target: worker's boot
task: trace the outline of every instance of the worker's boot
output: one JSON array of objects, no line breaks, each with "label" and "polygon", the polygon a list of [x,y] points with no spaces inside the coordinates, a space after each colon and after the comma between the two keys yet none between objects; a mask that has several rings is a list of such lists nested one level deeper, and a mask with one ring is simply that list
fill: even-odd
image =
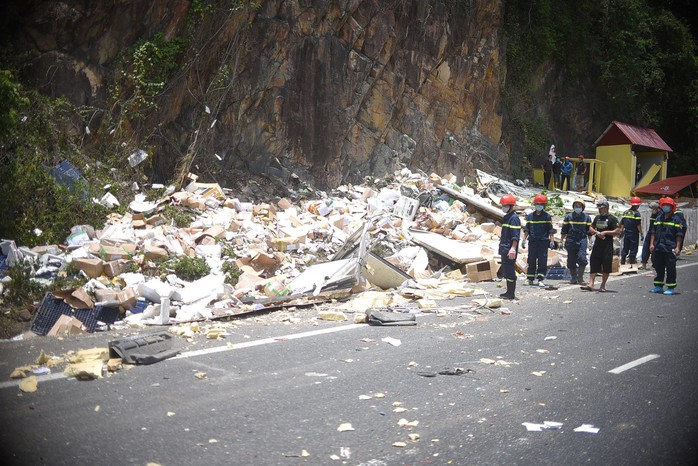
[{"label": "worker's boot", "polygon": [[571,278],[569,283],[572,284],[578,284],[577,269],[575,268],[570,268],[569,271],[570,269]]},{"label": "worker's boot", "polygon": [[580,285],[586,285],[587,283],[583,281],[585,280],[583,278],[585,269],[582,267],[581,267],[577,269],[577,283]]},{"label": "worker's boot", "polygon": [[512,300],[516,299],[515,294],[516,282],[514,281],[507,280],[505,279],[507,287],[507,291],[504,293],[500,294],[500,298],[505,299]]}]

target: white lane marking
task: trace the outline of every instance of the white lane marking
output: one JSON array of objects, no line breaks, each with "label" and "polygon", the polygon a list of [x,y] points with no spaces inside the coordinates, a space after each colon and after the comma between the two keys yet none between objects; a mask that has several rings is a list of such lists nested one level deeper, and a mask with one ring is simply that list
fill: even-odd
[{"label": "white lane marking", "polygon": [[366,324],[351,324],[341,326],[304,332],[300,333],[262,339],[258,340],[212,348],[185,352],[171,359],[178,359],[192,357],[207,354],[229,351],[268,344],[277,343],[284,341],[309,337],[319,335],[361,328],[365,328]]},{"label": "white lane marking", "polygon": [[[200,350],[184,352],[170,359],[179,359],[234,350],[297,339],[361,328],[366,328],[367,324],[349,324],[340,326],[292,334],[285,335],[229,345]],[[62,372],[43,376],[38,376],[38,383],[68,378]],[[14,380],[6,382],[0,382],[0,389],[19,386],[20,380]]]},{"label": "white lane marking", "polygon": [[652,360],[661,357],[656,354],[651,354],[646,356],[613,369],[607,372],[615,374],[619,374],[625,371]]}]

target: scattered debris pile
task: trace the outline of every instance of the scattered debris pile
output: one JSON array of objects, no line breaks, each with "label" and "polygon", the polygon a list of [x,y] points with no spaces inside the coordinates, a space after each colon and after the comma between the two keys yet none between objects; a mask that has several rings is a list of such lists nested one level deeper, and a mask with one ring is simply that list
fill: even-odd
[{"label": "scattered debris pile", "polygon": [[[253,202],[236,197],[216,183],[200,183],[193,174],[183,190],[163,186],[161,197],[151,202],[141,193],[129,204],[126,214],[112,213],[100,230],[88,225],[75,225],[64,244],[31,248],[17,247],[11,239],[1,242],[0,277],[16,263],[31,265],[31,280],[47,285],[60,276],[77,275],[86,283],[79,287],[46,294],[34,311],[32,330],[39,335],[102,330],[111,325],[157,325],[217,319],[268,309],[330,303],[333,312],[345,308],[357,314],[356,320],[368,321],[367,309],[388,309],[414,312],[436,306],[434,300],[474,294],[468,283],[497,279],[499,260],[497,252],[502,214],[496,202],[505,191],[517,196],[517,209],[526,213],[537,190],[513,184],[479,171],[475,187],[459,186],[455,175],[428,175],[403,169],[389,179],[369,180],[361,186],[343,185],[330,193],[316,192],[313,198],[305,200],[290,188],[289,195],[266,202]],[[574,193],[558,195],[557,223],[576,197],[582,197],[592,207],[595,198]],[[564,250],[549,254],[549,267],[564,265]],[[116,198],[107,195],[96,201],[112,208],[120,204]],[[174,221],[168,213],[175,209],[188,221]],[[523,272],[527,264],[524,250],[516,265]],[[344,318],[330,311],[325,318]],[[374,315],[372,321],[387,323]]]}]

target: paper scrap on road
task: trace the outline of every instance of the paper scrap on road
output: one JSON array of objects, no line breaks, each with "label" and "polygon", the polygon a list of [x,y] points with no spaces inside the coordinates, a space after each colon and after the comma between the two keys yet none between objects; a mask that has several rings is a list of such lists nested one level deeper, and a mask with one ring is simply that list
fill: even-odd
[{"label": "paper scrap on road", "polygon": [[546,336],[544,339],[544,341],[556,340],[557,338],[557,336]]},{"label": "paper scrap on road", "polygon": [[527,431],[531,432],[535,431],[537,432],[541,431],[545,429],[555,429],[553,430],[562,429],[563,423],[552,421],[545,421],[541,424],[539,423],[535,423],[525,422],[521,424],[526,427]]},{"label": "paper scrap on road", "polygon": [[593,433],[595,434],[599,432],[600,428],[596,428],[591,424],[582,424],[582,425],[572,430],[575,432]]},{"label": "paper scrap on road", "polygon": [[381,340],[382,341],[389,344],[393,346],[399,346],[401,345],[401,341],[398,339],[397,339],[390,337],[386,337]]},{"label": "paper scrap on road", "polygon": [[355,430],[351,424],[352,423],[343,423],[336,429],[340,432],[353,431]]}]

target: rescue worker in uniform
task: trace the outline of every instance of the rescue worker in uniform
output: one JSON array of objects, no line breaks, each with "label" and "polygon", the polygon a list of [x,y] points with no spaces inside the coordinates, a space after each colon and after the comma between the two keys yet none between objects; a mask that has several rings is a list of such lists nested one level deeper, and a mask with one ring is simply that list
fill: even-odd
[{"label": "rescue worker in uniform", "polygon": [[609,214],[609,203],[604,200],[597,202],[597,206],[599,213],[592,222],[590,230],[595,237],[589,262],[590,266],[590,277],[589,284],[581,287],[582,290],[589,291],[594,291],[594,286],[596,275],[602,274],[602,281],[598,291],[603,292],[607,291],[605,287],[612,269],[613,255],[614,250],[613,237],[619,234],[620,230],[619,222],[614,216]]},{"label": "rescue worker in uniform", "polygon": [[656,218],[661,212],[658,202],[652,201],[649,205],[651,212],[649,220],[649,226],[644,239],[642,251],[641,256],[641,266],[638,268],[642,270],[647,270],[647,263],[650,257],[650,242],[651,236],[650,232]]},{"label": "rescue worker in uniform", "polygon": [[626,256],[629,264],[635,264],[637,260],[637,254],[639,242],[645,238],[641,231],[641,215],[638,209],[642,202],[639,197],[632,197],[630,201],[631,208],[624,213],[621,218],[621,235],[623,235],[623,241],[620,260],[621,265],[626,264]]},{"label": "rescue worker in uniform", "polygon": [[[674,213],[677,217],[682,226],[682,236],[684,239],[687,231],[687,223],[685,217],[683,213],[679,208],[678,205],[675,209]],[[679,254],[677,254],[678,258]],[[680,249],[679,252],[680,254]]]},{"label": "rescue worker in uniform", "polygon": [[519,218],[515,212],[514,208],[516,201],[512,194],[506,194],[501,197],[500,202],[504,216],[502,222],[502,232],[500,237],[499,248],[503,273],[506,284],[506,292],[499,295],[502,299],[516,299],[515,292],[517,279],[516,274],[515,263],[518,252],[518,244],[520,239],[521,223]]},{"label": "rescue worker in uniform", "polygon": [[[662,212],[655,220],[651,230],[650,249],[652,256],[652,262],[656,272],[654,283],[655,287],[649,291],[653,293],[661,293],[672,296],[677,285],[676,276],[676,259],[680,252],[683,239],[683,224],[680,216],[675,215],[676,204],[672,198],[666,197],[659,200],[659,205]],[[667,289],[663,290],[665,284]]]},{"label": "rescue worker in uniform", "polygon": [[548,248],[554,248],[554,229],[552,223],[552,218],[550,214],[544,210],[547,203],[547,198],[544,194],[539,194],[534,197],[534,208],[536,209],[527,216],[524,231],[522,243],[522,248],[526,248],[526,243],[530,235],[530,245],[528,257],[528,261],[527,280],[529,285],[533,285],[536,279],[538,286],[545,286],[544,281],[547,270]]},{"label": "rescue worker in uniform", "polygon": [[584,212],[585,204],[582,200],[578,199],[573,202],[573,212],[567,214],[563,221],[561,232],[561,240],[568,254],[567,266],[570,272],[571,276],[570,284],[576,284],[585,285],[583,278],[585,269],[588,263],[587,257],[588,237],[592,221],[590,216]]}]

